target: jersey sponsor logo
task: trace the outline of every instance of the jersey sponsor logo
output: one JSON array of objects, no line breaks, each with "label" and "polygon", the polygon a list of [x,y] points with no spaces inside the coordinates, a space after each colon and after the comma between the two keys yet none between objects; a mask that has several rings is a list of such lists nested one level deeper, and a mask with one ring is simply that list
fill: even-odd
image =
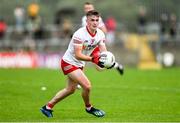
[{"label": "jersey sponsor logo", "polygon": [[103,43],[105,43],[105,39],[103,39]]},{"label": "jersey sponsor logo", "polygon": [[88,50],[90,50],[96,47],[97,44],[95,44],[95,39],[91,39],[90,41],[86,40],[84,41],[83,45],[83,49]]},{"label": "jersey sponsor logo", "polygon": [[96,39],[91,39],[91,45],[94,44],[95,40]]},{"label": "jersey sponsor logo", "polygon": [[70,70],[73,66],[72,65],[68,65],[64,67],[64,71],[66,71]]}]

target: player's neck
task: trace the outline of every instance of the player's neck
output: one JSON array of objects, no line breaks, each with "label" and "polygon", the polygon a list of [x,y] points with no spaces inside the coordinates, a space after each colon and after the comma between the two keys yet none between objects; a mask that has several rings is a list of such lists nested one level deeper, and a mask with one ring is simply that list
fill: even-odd
[{"label": "player's neck", "polygon": [[89,34],[93,37],[96,35],[97,30],[91,28],[87,26],[86,27],[86,28]]}]

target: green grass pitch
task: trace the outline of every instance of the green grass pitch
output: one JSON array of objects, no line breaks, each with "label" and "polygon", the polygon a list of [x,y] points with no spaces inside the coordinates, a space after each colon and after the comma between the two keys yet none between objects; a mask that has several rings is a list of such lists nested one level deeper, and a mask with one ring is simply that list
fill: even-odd
[{"label": "green grass pitch", "polygon": [[[66,83],[66,78],[60,70],[38,69],[0,69],[0,122],[4,121],[9,122],[13,121],[20,122],[83,122],[117,122],[122,121],[129,122],[127,121],[153,122],[180,121],[180,68],[171,68],[159,70],[140,70],[133,68],[127,68],[124,75],[120,76],[115,70],[109,70],[101,72],[96,71],[94,68],[86,68],[85,72],[92,83],[91,99],[94,106],[105,111],[106,115],[102,118],[98,118],[86,113],[84,109],[84,105],[81,96],[81,90],[77,90],[76,93],[70,96],[54,107],[54,117],[49,119],[42,115],[39,109],[55,95],[57,91],[65,87]],[[44,86],[48,89],[43,92],[40,88]]]}]

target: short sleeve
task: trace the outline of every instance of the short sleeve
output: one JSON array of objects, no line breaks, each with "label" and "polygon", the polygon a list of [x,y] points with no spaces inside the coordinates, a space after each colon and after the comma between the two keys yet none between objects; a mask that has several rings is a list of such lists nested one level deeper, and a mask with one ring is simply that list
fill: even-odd
[{"label": "short sleeve", "polygon": [[99,23],[98,27],[101,28],[99,27],[104,27],[105,25],[101,17],[99,19]]},{"label": "short sleeve", "polygon": [[74,46],[75,45],[83,45],[83,40],[82,35],[83,35],[80,30],[79,30],[75,32],[72,38]]}]

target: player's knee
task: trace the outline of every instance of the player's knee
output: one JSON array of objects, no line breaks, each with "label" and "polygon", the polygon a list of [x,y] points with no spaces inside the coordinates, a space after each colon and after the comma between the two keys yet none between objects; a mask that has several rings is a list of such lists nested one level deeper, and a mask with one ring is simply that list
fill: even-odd
[{"label": "player's knee", "polygon": [[91,84],[88,84],[84,86],[84,90],[86,91],[90,91],[91,89]]}]

